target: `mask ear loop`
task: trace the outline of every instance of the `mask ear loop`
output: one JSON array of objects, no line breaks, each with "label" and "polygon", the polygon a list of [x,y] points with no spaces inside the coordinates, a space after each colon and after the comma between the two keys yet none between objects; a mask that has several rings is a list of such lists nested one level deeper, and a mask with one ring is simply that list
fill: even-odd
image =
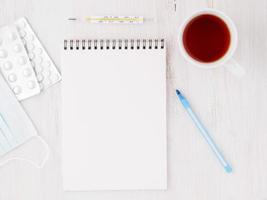
[{"label": "mask ear loop", "polygon": [[26,162],[35,167],[39,169],[43,168],[43,167],[47,161],[50,155],[50,149],[48,145],[43,139],[43,138],[37,135],[38,136],[34,136],[33,138],[35,137],[39,139],[42,144],[43,144],[46,150],[46,154],[44,158],[41,163],[42,164],[37,164],[37,163],[31,160],[22,158],[20,157],[13,157],[6,160],[0,163],[0,166],[2,166],[10,162],[11,161],[16,160]]}]

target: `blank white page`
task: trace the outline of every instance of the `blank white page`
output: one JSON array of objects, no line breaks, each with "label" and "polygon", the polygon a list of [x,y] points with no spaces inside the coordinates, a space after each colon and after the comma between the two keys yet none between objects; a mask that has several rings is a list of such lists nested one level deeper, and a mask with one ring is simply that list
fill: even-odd
[{"label": "blank white page", "polygon": [[64,190],[71,191],[106,190],[123,190],[166,189],[167,183],[166,124],[166,58],[165,48],[151,49],[144,49],[111,49],[75,50],[63,50],[62,55],[63,99],[63,182]]}]

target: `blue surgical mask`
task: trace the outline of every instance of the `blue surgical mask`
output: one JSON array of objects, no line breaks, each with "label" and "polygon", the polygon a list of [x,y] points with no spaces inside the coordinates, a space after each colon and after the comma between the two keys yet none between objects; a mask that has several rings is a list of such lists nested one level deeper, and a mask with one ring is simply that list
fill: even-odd
[{"label": "blue surgical mask", "polygon": [[[39,139],[44,145],[45,151],[49,151],[46,143],[38,136],[37,131],[30,119],[27,115],[11,90],[3,78],[0,73],[0,166],[2,161],[1,158],[4,157],[19,147],[21,147],[30,140],[35,137]],[[14,159],[27,160],[22,158],[17,158],[15,154],[14,156],[4,160],[5,161]],[[29,162],[34,163],[34,160],[29,160]],[[32,151],[36,151],[33,148]],[[47,157],[48,152],[46,156]]]}]

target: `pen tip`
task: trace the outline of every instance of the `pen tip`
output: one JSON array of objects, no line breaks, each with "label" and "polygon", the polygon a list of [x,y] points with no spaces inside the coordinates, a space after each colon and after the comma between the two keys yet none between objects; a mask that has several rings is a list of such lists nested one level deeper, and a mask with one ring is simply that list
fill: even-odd
[{"label": "pen tip", "polygon": [[177,88],[176,91],[177,95],[180,95],[181,94],[179,90]]}]

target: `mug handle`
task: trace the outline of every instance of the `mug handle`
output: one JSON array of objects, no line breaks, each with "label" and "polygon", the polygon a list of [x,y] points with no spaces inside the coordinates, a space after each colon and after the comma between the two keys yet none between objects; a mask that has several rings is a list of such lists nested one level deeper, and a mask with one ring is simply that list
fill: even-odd
[{"label": "mug handle", "polygon": [[236,76],[240,78],[245,75],[246,72],[244,68],[234,59],[231,59],[226,63],[224,65],[227,69],[229,71]]}]

